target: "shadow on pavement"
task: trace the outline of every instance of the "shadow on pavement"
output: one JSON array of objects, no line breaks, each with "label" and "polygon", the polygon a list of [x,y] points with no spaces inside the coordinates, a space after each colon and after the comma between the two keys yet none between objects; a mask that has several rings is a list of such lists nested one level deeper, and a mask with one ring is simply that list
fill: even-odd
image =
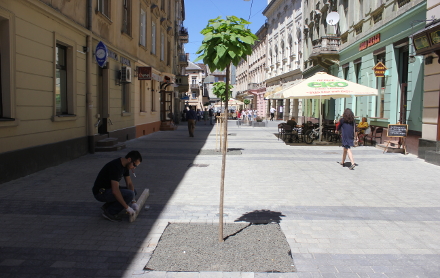
[{"label": "shadow on pavement", "polygon": [[[116,152],[91,154],[7,183],[0,184],[0,211],[2,228],[0,230],[0,277],[123,277],[143,269],[154,248],[147,239],[160,234],[162,231],[152,231],[154,224],[186,173],[204,144],[214,126],[197,124],[194,138],[190,138],[185,123],[181,123],[177,130],[158,132],[125,142],[128,148]],[[92,186],[99,171],[108,161],[126,155],[131,150],[139,150],[144,160],[136,170],[136,177],[132,177],[137,192],[141,192],[148,187],[150,195],[146,202],[155,207],[150,211],[142,211],[135,222],[129,223],[127,219],[120,223],[110,222],[102,217],[100,207],[103,204],[95,200],[92,194]]]},{"label": "shadow on pavement", "polygon": [[257,210],[243,214],[242,216],[235,220],[233,221],[236,222],[248,222],[252,224],[263,224],[276,223],[280,223],[282,219],[281,217],[286,217],[280,212],[279,212],[268,210],[263,210],[265,209],[261,210]]}]

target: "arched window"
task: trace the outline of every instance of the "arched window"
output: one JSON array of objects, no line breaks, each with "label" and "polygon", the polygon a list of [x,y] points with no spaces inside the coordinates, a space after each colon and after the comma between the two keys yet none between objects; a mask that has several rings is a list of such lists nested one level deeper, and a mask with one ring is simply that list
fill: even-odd
[{"label": "arched window", "polygon": [[293,44],[293,40],[291,35],[290,34],[288,42],[289,46],[289,55],[293,55],[294,53]]},{"label": "arched window", "polygon": [[281,41],[281,59],[282,61],[285,57],[285,48],[284,41]]}]

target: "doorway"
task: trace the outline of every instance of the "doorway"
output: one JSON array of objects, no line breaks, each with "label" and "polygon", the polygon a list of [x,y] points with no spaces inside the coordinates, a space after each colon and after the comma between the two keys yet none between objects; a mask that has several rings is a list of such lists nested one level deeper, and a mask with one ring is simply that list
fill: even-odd
[{"label": "doorway", "polygon": [[399,122],[402,124],[407,124],[407,111],[408,109],[407,104],[408,100],[407,97],[408,77],[409,55],[409,47],[410,46],[406,45],[398,49],[398,68],[397,66],[398,72],[400,92],[400,108]]},{"label": "doorway", "polygon": [[161,99],[160,118],[162,122],[170,121],[174,119],[172,112],[172,101],[173,91],[161,91]]}]

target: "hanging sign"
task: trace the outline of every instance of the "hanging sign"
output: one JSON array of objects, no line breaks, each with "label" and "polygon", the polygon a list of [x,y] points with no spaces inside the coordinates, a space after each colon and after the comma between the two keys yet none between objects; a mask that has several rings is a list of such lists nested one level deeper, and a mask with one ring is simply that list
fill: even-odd
[{"label": "hanging sign", "polygon": [[151,67],[138,67],[137,70],[138,76],[138,80],[151,80],[152,78],[152,71]]},{"label": "hanging sign", "polygon": [[372,68],[376,77],[383,77],[385,76],[385,72],[387,69],[387,67],[381,62],[379,62]]},{"label": "hanging sign", "polygon": [[108,55],[108,51],[106,46],[101,40],[97,45],[95,51],[95,57],[98,64],[102,69],[106,64]]}]

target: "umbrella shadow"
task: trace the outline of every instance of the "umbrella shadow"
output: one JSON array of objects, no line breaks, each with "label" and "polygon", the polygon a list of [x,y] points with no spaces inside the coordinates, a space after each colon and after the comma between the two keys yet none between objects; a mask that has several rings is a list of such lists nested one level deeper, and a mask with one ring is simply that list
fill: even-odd
[{"label": "umbrella shadow", "polygon": [[281,212],[266,210],[262,209],[264,210],[255,210],[251,212],[247,212],[233,222],[248,222],[252,224],[263,224],[276,223],[280,223],[282,219],[281,217],[286,217]]}]

